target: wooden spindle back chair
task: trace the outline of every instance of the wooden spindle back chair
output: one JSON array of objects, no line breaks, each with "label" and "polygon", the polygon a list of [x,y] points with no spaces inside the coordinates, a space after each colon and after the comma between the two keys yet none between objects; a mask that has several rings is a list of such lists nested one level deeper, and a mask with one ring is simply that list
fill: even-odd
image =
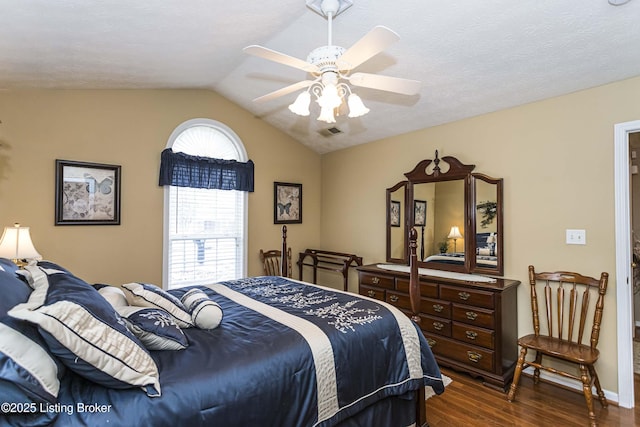
[{"label": "wooden spindle back chair", "polygon": [[[534,383],[538,383],[541,369],[573,379],[581,382],[587,406],[591,426],[597,425],[593,407],[592,388],[594,384],[602,407],[608,406],[594,366],[599,356],[597,348],[609,275],[603,271],[599,280],[571,272],[536,273],[533,266],[529,266],[529,276],[534,333],[518,339],[518,345],[522,348],[516,365],[512,384],[509,390],[507,398],[510,402],[514,400],[522,370],[529,366],[534,368]],[[579,375],[548,366],[544,366],[542,362],[543,356],[564,360],[578,365]],[[525,358],[528,350],[536,352],[534,360],[526,362]],[[539,297],[544,302],[543,312],[539,310]],[[542,325],[542,333],[540,319],[541,315],[546,323]],[[590,331],[586,330],[591,322]]]},{"label": "wooden spindle back chair", "polygon": [[[281,266],[282,252],[281,250],[271,250],[263,251],[261,248],[260,253],[260,259],[263,265],[264,274],[271,276],[281,276],[282,274]],[[286,257],[287,263],[287,274],[285,274],[285,277],[291,277],[292,265],[291,261],[292,259],[292,253],[291,248],[288,248]]]}]

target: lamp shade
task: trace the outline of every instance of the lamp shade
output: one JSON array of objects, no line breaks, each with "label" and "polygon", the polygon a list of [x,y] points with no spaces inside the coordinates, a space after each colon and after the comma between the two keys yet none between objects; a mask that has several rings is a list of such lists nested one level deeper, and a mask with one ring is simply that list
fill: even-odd
[{"label": "lamp shade", "polygon": [[16,223],[13,227],[5,227],[2,237],[0,239],[0,256],[14,260],[14,261],[24,259],[42,259],[42,257],[35,248],[32,242],[30,234],[29,227],[20,227],[20,225]]},{"label": "lamp shade", "polygon": [[452,226],[452,227],[448,236],[448,238],[453,239],[459,239],[463,237],[461,234],[458,226]]}]

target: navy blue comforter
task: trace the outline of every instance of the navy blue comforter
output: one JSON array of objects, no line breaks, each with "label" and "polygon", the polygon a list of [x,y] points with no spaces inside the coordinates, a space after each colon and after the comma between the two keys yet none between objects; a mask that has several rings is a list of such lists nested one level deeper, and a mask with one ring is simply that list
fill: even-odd
[{"label": "navy blue comforter", "polygon": [[[150,398],[141,389],[113,390],[96,385],[70,373],[63,381],[55,426],[223,426],[334,426],[382,400],[392,396],[410,399],[421,386],[432,386],[438,395],[444,390],[439,369],[423,335],[403,313],[384,303],[352,294],[276,277],[258,277],[219,283],[202,289],[223,308],[224,316],[219,328],[212,330],[185,329],[190,345],[185,350],[151,352],[160,370],[162,397]],[[171,291],[179,297],[189,289]]]}]

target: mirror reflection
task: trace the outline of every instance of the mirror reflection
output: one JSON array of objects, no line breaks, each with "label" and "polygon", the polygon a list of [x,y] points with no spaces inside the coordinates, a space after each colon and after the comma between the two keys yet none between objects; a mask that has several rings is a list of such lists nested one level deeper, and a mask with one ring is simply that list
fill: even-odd
[{"label": "mirror reflection", "polygon": [[407,258],[407,244],[406,239],[407,231],[405,218],[406,214],[406,206],[407,192],[406,190],[407,182],[405,181],[395,185],[387,190],[387,260],[391,262],[406,262]]},{"label": "mirror reflection", "polygon": [[[413,188],[414,206],[414,223],[419,230],[418,252],[420,259],[426,262],[464,263],[464,248],[465,222],[464,218],[465,204],[464,179],[440,182],[415,184]],[[423,200],[426,204],[426,213],[424,225],[420,225],[418,213]],[[452,230],[456,229],[457,233],[452,234]]]},{"label": "mirror reflection", "polygon": [[474,247],[476,256],[475,261],[476,268],[488,269],[490,271],[502,269],[501,260],[501,246],[500,242],[502,238],[501,231],[500,203],[499,196],[501,193],[502,180],[495,180],[482,175],[474,176],[475,192],[475,245]]}]

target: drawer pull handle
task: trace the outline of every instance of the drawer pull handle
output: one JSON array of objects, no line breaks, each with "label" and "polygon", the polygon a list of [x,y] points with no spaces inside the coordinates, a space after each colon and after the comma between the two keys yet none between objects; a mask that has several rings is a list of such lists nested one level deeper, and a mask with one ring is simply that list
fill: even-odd
[{"label": "drawer pull handle", "polygon": [[370,297],[375,297],[375,293],[376,295],[375,291],[371,290],[368,290],[367,295]]},{"label": "drawer pull handle", "polygon": [[377,284],[381,281],[380,280],[379,278],[374,276],[371,280],[372,284]]},{"label": "drawer pull handle", "polygon": [[477,333],[473,331],[467,331],[469,330],[465,331],[467,339],[471,340],[475,340],[478,335]]},{"label": "drawer pull handle", "polygon": [[434,347],[437,343],[436,340],[435,340],[431,338],[427,338],[427,342],[430,348]]},{"label": "drawer pull handle", "polygon": [[399,297],[396,295],[392,295],[389,297],[390,301],[394,303],[398,301]]},{"label": "drawer pull handle", "polygon": [[460,299],[465,301],[469,299],[471,295],[469,293],[465,292],[459,292],[458,295]]},{"label": "drawer pull handle", "polygon": [[444,324],[440,322],[433,322],[433,326],[436,330],[440,331],[444,328]]},{"label": "drawer pull handle", "polygon": [[472,362],[477,363],[482,359],[482,355],[476,352],[472,351],[468,351],[467,354],[468,355],[468,359]]},{"label": "drawer pull handle", "polygon": [[434,304],[433,307],[434,311],[440,313],[444,310],[444,307],[442,305],[438,304]]},{"label": "drawer pull handle", "polygon": [[468,320],[472,320],[472,321],[476,320],[476,319],[478,315],[476,312],[470,311],[468,311],[465,313]]}]

